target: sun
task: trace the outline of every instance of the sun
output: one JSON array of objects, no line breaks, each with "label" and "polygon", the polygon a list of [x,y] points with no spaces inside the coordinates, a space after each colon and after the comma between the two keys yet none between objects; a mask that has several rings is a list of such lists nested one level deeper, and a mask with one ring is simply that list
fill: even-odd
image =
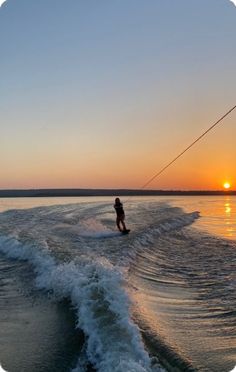
[{"label": "sun", "polygon": [[225,182],[223,185],[224,189],[228,190],[231,186],[229,182]]}]

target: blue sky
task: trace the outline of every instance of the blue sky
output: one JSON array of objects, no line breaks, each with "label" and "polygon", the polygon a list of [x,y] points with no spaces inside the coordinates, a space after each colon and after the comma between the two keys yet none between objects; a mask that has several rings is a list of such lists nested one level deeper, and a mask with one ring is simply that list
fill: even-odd
[{"label": "blue sky", "polygon": [[[236,8],[231,1],[223,0],[138,0],[100,1],[7,0],[0,9],[0,43],[1,47],[0,70],[1,115],[0,142],[1,188],[56,187],[139,187],[153,174],[187,145],[235,103],[236,66]],[[228,178],[233,182],[236,177],[234,167],[236,156],[232,139],[236,134],[234,113],[225,123],[156,183],[152,184],[152,188],[218,188],[222,178]]]}]

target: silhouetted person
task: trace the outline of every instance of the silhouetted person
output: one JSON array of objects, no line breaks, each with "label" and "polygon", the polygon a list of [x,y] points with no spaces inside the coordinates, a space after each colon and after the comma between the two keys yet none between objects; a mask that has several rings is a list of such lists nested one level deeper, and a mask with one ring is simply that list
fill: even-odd
[{"label": "silhouetted person", "polygon": [[[115,201],[114,207],[116,211],[117,216],[116,223],[119,230],[119,231],[125,231],[127,230],[126,227],[124,220],[125,219],[125,215],[122,203],[121,203],[119,198],[116,198]],[[120,225],[122,225],[123,229],[124,230],[122,230]]]}]

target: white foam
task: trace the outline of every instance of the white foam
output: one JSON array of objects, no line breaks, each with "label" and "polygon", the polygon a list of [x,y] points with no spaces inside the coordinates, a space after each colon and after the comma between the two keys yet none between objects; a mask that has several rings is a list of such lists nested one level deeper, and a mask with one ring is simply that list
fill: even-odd
[{"label": "white foam", "polygon": [[[236,6],[236,0],[230,0],[235,6]],[[235,372],[235,369],[234,370]]]},{"label": "white foam", "polygon": [[[129,298],[125,290],[125,281],[122,271],[115,267],[105,259],[100,259],[91,261],[88,257],[80,257],[78,261],[74,261],[62,264],[57,264],[54,258],[50,256],[49,252],[45,247],[41,249],[38,247],[22,244],[14,238],[4,237],[0,237],[0,250],[9,257],[24,260],[28,260],[34,267],[37,274],[36,279],[36,284],[38,288],[53,292],[58,299],[69,298],[77,312],[78,327],[82,329],[87,337],[86,346],[86,354],[89,360],[95,367],[99,371],[112,371],[121,372],[125,371],[142,372],[151,370],[151,362],[142,342],[138,327],[132,321],[129,310],[130,304]],[[78,362],[78,365],[74,372],[78,372],[82,370],[81,363]]]},{"label": "white foam", "polygon": [[0,372],[8,372],[4,369],[3,368],[0,363]]},{"label": "white foam", "polygon": [[[118,372],[129,371],[140,372],[153,370],[149,356],[144,347],[139,330],[132,320],[130,314],[130,301],[126,290],[125,273],[138,251],[143,249],[161,235],[190,224],[199,216],[198,212],[186,214],[182,212],[171,216],[167,214],[162,216],[158,215],[158,220],[148,228],[133,235],[131,239],[127,239],[125,244],[119,246],[119,250],[114,249],[112,255],[109,248],[109,260],[101,257],[106,255],[106,250],[102,250],[103,246],[97,243],[89,245],[88,249],[81,247],[79,257],[68,263],[59,263],[51,256],[44,238],[40,238],[43,231],[47,232],[47,223],[40,220],[40,230],[36,230],[38,243],[33,245],[23,244],[13,237],[0,236],[0,250],[9,257],[22,260],[28,260],[34,267],[36,274],[36,284],[38,288],[52,292],[58,299],[69,298],[73,305],[77,314],[78,324],[77,326],[83,330],[86,336],[85,352],[79,359],[75,372],[86,370],[86,360],[90,361],[98,371],[104,372],[113,370]],[[98,239],[117,236],[121,234],[111,230],[99,221],[91,219],[80,219],[80,224],[76,226],[76,235]],[[116,262],[116,266],[112,265],[110,258]],[[17,237],[17,229],[14,229]],[[155,370],[160,371],[158,366]],[[91,259],[87,256],[91,254]]]},{"label": "white foam", "polygon": [[116,231],[110,229],[105,226],[98,220],[94,218],[87,218],[80,222],[80,226],[78,227],[77,228],[77,232],[79,236],[83,237],[96,239],[109,238],[115,237],[120,235],[120,233]]},{"label": "white foam", "polygon": [[[7,1],[5,0],[0,0],[0,7]],[[0,370],[1,372],[1,368]]]}]

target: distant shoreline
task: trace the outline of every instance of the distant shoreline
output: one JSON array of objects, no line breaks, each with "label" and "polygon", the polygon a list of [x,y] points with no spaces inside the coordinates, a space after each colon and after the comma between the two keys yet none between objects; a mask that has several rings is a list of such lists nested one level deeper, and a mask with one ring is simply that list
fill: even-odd
[{"label": "distant shoreline", "polygon": [[12,190],[0,190],[0,198],[30,197],[74,197],[78,196],[82,197],[99,196],[197,196],[232,195],[236,195],[236,190],[227,190],[229,191],[219,190],[214,191],[210,190],[150,190],[128,189],[31,189],[27,190],[19,189]]}]

